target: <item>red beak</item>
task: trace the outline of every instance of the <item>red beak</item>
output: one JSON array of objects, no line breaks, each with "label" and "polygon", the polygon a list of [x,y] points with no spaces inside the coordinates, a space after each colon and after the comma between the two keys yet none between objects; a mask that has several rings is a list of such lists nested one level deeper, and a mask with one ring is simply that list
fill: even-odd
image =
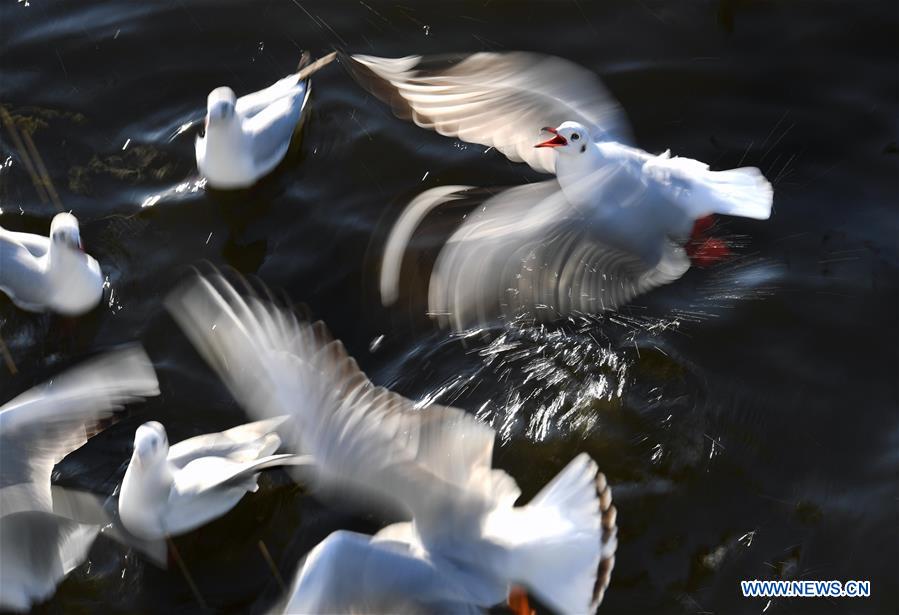
[{"label": "red beak", "polygon": [[567,140],[563,136],[559,135],[556,129],[551,127],[545,127],[541,129],[554,135],[554,137],[546,141],[539,143],[534,146],[535,148],[546,147],[554,147],[563,146],[568,144]]}]

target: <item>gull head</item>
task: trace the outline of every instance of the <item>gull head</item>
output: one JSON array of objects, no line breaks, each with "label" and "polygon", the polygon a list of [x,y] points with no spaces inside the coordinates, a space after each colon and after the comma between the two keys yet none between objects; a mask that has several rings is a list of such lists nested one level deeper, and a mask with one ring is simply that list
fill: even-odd
[{"label": "gull head", "polygon": [[228,87],[225,86],[214,89],[208,96],[206,125],[207,129],[212,126],[228,122],[235,117],[236,96],[233,90]]},{"label": "gull head", "polygon": [[136,430],[134,442],[134,456],[142,467],[148,467],[162,460],[166,459],[168,452],[168,441],[166,432],[163,426],[159,422],[151,421],[143,424]]},{"label": "gull head", "polygon": [[50,235],[51,243],[54,247],[81,252],[83,251],[78,220],[72,214],[66,213],[60,213],[53,218],[50,229]]},{"label": "gull head", "polygon": [[542,142],[535,145],[536,149],[544,147],[552,148],[561,155],[573,155],[582,154],[587,151],[587,147],[590,141],[590,134],[587,128],[578,122],[572,121],[567,121],[556,127],[545,127],[541,129],[553,135],[551,139]]}]

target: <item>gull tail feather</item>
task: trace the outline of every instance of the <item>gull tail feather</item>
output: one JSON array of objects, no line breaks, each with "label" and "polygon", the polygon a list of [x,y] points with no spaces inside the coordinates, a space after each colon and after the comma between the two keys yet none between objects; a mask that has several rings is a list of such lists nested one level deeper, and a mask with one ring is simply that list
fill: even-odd
[{"label": "gull tail feather", "polygon": [[773,187],[756,167],[745,167],[723,171],[706,171],[696,178],[696,187],[694,197],[697,206],[706,214],[713,213],[763,220],[770,218],[773,199]]},{"label": "gull tail feather", "polygon": [[510,557],[512,571],[511,580],[524,585],[550,607],[560,612],[593,613],[598,606],[607,587],[614,562],[617,530],[615,525],[616,513],[611,504],[611,494],[604,476],[598,472],[595,462],[586,454],[581,454],[540,491],[530,503],[521,509],[527,528],[518,527],[527,537],[513,548]]}]

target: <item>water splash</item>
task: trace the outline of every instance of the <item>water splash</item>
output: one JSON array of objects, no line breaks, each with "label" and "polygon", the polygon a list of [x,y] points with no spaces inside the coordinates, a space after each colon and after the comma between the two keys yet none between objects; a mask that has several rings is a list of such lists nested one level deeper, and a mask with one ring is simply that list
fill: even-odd
[{"label": "water splash", "polygon": [[630,363],[623,352],[615,349],[611,343],[598,340],[588,332],[556,328],[511,325],[476,353],[483,359],[483,368],[466,380],[501,383],[498,392],[485,402],[476,413],[479,419],[492,425],[499,435],[501,443],[506,444],[519,432],[533,441],[543,441],[558,433],[576,433],[586,437],[600,426],[602,411],[616,405],[622,397]]},{"label": "water splash", "polygon": [[206,178],[200,178],[196,179],[190,179],[179,184],[160,193],[147,196],[142,202],[141,209],[152,207],[156,205],[161,201],[166,200],[178,199],[186,195],[197,193],[204,190],[207,182]]}]

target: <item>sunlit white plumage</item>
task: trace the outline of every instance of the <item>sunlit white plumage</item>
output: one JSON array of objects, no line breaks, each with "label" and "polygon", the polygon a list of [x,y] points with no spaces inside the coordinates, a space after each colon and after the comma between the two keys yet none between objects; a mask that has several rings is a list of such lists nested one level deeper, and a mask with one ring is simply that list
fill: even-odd
[{"label": "sunlit white plumage", "polygon": [[65,515],[61,492],[51,492],[51,473],[55,464],[85,443],[98,427],[97,423],[127,403],[158,394],[157,380],[150,361],[139,347],[133,347],[107,354],[54,378],[47,383],[26,392],[0,407],[0,558],[0,608],[26,612],[33,604],[46,600],[54,593],[57,583],[73,568],[83,561],[100,527],[95,523],[80,523]]},{"label": "sunlit white plumage", "polygon": [[60,213],[52,220],[49,237],[33,234],[8,231],[0,226],[0,288],[19,308],[34,312],[52,311],[67,316],[76,316],[87,312],[97,306],[103,295],[104,280],[98,262],[83,251],[78,221],[72,214]]},{"label": "sunlit white plumage", "polygon": [[[507,190],[494,190],[450,239],[434,267],[429,294],[429,311],[458,328],[481,324],[496,316],[523,312],[562,315],[577,311],[594,312],[615,308],[653,287],[676,280],[689,269],[690,261],[682,246],[690,237],[694,221],[712,213],[766,219],[772,208],[772,187],[757,168],[743,168],[713,173],[703,162],[663,154],[656,156],[631,146],[627,118],[592,72],[560,58],[525,52],[483,53],[445,58],[413,56],[391,59],[357,55],[343,61],[362,85],[390,104],[398,115],[442,134],[495,148],[514,161],[523,161],[537,171],[556,174],[556,179]],[[398,297],[403,254],[416,227],[431,210],[445,203],[471,197],[477,190],[467,186],[433,188],[414,199],[394,228],[386,246],[381,275],[382,299],[389,305]],[[538,144],[538,137],[544,129],[553,133],[553,138]]]},{"label": "sunlit white plumage", "polygon": [[258,473],[267,468],[303,463],[307,460],[288,454],[274,455],[281,442],[276,432],[278,426],[285,419],[269,419],[239,426],[223,432],[200,435],[169,446],[166,432],[161,424],[154,421],[143,424],[136,430],[133,454],[123,479],[118,502],[119,516],[126,530],[141,539],[152,540],[187,532],[226,514],[248,492],[256,492]]},{"label": "sunlit white plumage", "polygon": [[301,73],[297,72],[282,79],[262,90],[238,98],[230,87],[218,87],[208,95],[205,135],[197,137],[195,146],[198,171],[206,177],[209,187],[220,189],[237,189],[249,187],[274,169],[284,158],[295,130],[303,115],[311,88],[310,79],[301,79]]},{"label": "sunlit white plumage", "polygon": [[371,383],[339,342],[332,339],[322,323],[307,323],[264,299],[240,296],[221,276],[213,275],[190,282],[167,299],[168,310],[247,411],[260,418],[290,414],[290,448],[315,458],[318,487],[360,494],[411,516],[413,522],[390,525],[374,537],[337,531],[313,550],[298,574],[286,612],[347,612],[354,610],[391,612],[411,606],[427,611],[490,606],[504,600],[512,583],[524,585],[560,612],[593,612],[609,580],[616,542],[615,512],[605,480],[589,457],[580,455],[526,506],[512,506],[521,493],[512,477],[491,467],[494,431],[459,409],[434,405],[419,410],[408,399]]}]

